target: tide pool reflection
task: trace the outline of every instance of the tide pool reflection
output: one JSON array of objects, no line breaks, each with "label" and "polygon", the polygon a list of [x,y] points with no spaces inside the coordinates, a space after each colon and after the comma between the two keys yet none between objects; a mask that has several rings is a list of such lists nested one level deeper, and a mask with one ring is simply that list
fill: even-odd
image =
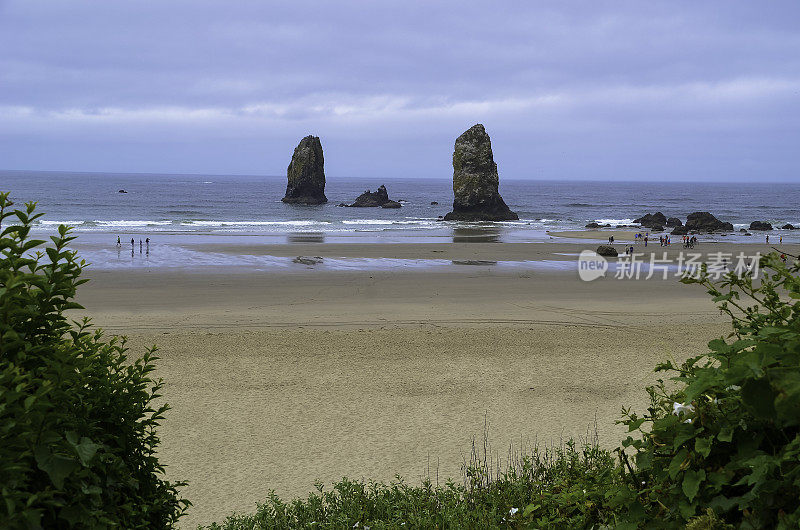
[{"label": "tide pool reflection", "polygon": [[501,241],[501,228],[487,226],[485,227],[478,226],[476,227],[457,227],[453,228],[453,243],[492,243]]},{"label": "tide pool reflection", "polygon": [[321,232],[303,232],[301,233],[291,233],[287,235],[287,243],[324,243],[325,239],[325,234]]}]

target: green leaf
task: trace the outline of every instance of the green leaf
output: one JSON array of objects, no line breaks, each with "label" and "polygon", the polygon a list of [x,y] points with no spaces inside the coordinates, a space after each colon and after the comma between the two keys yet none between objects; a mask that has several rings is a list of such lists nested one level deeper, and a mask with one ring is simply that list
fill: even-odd
[{"label": "green leaf", "polygon": [[640,419],[633,420],[629,422],[628,427],[628,432],[630,432],[638,429],[646,420],[645,418],[638,418]]},{"label": "green leaf", "polygon": [[723,442],[731,442],[733,435],[734,430],[733,426],[729,425],[724,425],[721,429],[717,436],[717,439]]},{"label": "green leaf", "polygon": [[712,444],[712,438],[695,438],[695,451],[700,454],[704,457],[708,457],[710,453]]},{"label": "green leaf", "polygon": [[64,481],[67,476],[79,467],[77,463],[72,459],[68,457],[51,453],[46,447],[40,446],[34,450],[34,456],[39,468],[47,473],[56,488],[62,489]]},{"label": "green leaf", "polygon": [[696,496],[699,490],[700,485],[706,476],[705,470],[702,469],[698,470],[686,470],[682,484],[682,490],[691,503]]},{"label": "green leaf", "polygon": [[691,439],[702,432],[702,427],[697,430],[693,424],[683,423],[677,426],[673,445],[674,449],[678,449],[682,444]]},{"label": "green leaf", "polygon": [[728,349],[728,345],[724,340],[720,339],[714,339],[708,343],[708,347],[713,351],[719,352],[723,352]]},{"label": "green leaf", "polygon": [[745,382],[742,386],[741,393],[742,399],[744,404],[753,411],[755,415],[772,420],[776,416],[775,405],[775,395],[768,381],[763,379],[751,379]]},{"label": "green leaf", "polygon": [[75,446],[75,449],[83,465],[87,467],[99,448],[100,446],[94,443],[87,437],[82,437],[80,443]]},{"label": "green leaf", "polygon": [[688,451],[685,447],[672,458],[668,470],[670,478],[674,480],[679,473],[682,465],[686,459],[688,455]]}]

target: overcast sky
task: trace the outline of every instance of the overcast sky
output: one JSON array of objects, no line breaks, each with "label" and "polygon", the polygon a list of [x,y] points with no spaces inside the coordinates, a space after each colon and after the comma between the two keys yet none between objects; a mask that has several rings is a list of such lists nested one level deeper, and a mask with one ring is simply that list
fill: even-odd
[{"label": "overcast sky", "polygon": [[491,136],[501,178],[763,181],[800,181],[800,3],[796,1],[519,1],[279,1],[129,0],[0,1],[0,169],[16,169],[284,175],[296,142],[308,133],[321,136],[329,177],[450,177],[453,142],[467,127],[481,121]]}]

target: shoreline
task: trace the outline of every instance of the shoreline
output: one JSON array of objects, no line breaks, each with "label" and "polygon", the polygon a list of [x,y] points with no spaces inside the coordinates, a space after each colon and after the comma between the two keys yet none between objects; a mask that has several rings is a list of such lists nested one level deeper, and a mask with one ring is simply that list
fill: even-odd
[{"label": "shoreline", "polygon": [[[152,240],[149,246],[111,245],[106,241],[77,239],[71,246],[89,264],[88,271],[181,271],[192,274],[222,272],[233,274],[262,273],[282,274],[362,270],[367,271],[400,271],[415,270],[433,273],[452,273],[465,267],[491,269],[498,273],[575,273],[578,268],[578,257],[583,250],[595,251],[605,240],[559,237],[543,242],[508,242],[479,240],[468,242],[348,242],[344,243],[305,241],[300,240],[290,243],[250,238],[221,239],[197,237],[187,240],[180,237],[172,240]],[[639,261],[666,260],[677,263],[683,255],[706,261],[722,253],[730,263],[740,255],[753,256],[773,251],[773,246],[760,242],[702,241],[695,247],[687,250],[678,242],[663,247],[652,241],[647,245],[617,239],[614,246],[622,256],[627,246],[633,246]],[[788,254],[800,255],[800,243],[784,243],[780,248]],[[322,258],[310,261],[294,262],[298,257]],[[621,258],[609,258],[612,269]]]}]

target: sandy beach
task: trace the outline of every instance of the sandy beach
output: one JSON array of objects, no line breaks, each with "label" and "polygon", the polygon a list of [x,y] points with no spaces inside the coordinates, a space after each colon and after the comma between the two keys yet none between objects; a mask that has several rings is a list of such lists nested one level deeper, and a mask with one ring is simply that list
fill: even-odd
[{"label": "sandy beach", "polygon": [[[163,458],[171,478],[190,481],[184,493],[194,504],[182,527],[219,521],[234,511],[251,511],[272,489],[286,499],[307,494],[318,480],[327,484],[344,477],[390,481],[397,473],[413,483],[430,472],[432,477],[460,479],[460,467],[474,436],[481,437],[486,419],[494,452],[504,458],[510,444],[554,443],[596,427],[602,443],[614,447],[622,431],[613,424],[623,406],[646,406],[645,384],[654,380],[653,365],[667,358],[679,360],[703,350],[706,341],[728,332],[728,325],[700,287],[681,284],[674,279],[580,281],[574,268],[534,270],[468,265],[437,270],[321,270],[299,265],[294,269],[271,272],[217,269],[198,271],[151,269],[87,271],[91,280],[78,296],[90,316],[110,334],[126,334],[134,354],[155,343],[161,349],[157,375],[165,379],[164,397],[173,407],[161,429]],[[570,260],[590,243],[541,243],[537,244],[279,245],[223,246],[212,249],[220,253],[455,260]],[[764,252],[764,245],[706,244],[703,252]]]}]

